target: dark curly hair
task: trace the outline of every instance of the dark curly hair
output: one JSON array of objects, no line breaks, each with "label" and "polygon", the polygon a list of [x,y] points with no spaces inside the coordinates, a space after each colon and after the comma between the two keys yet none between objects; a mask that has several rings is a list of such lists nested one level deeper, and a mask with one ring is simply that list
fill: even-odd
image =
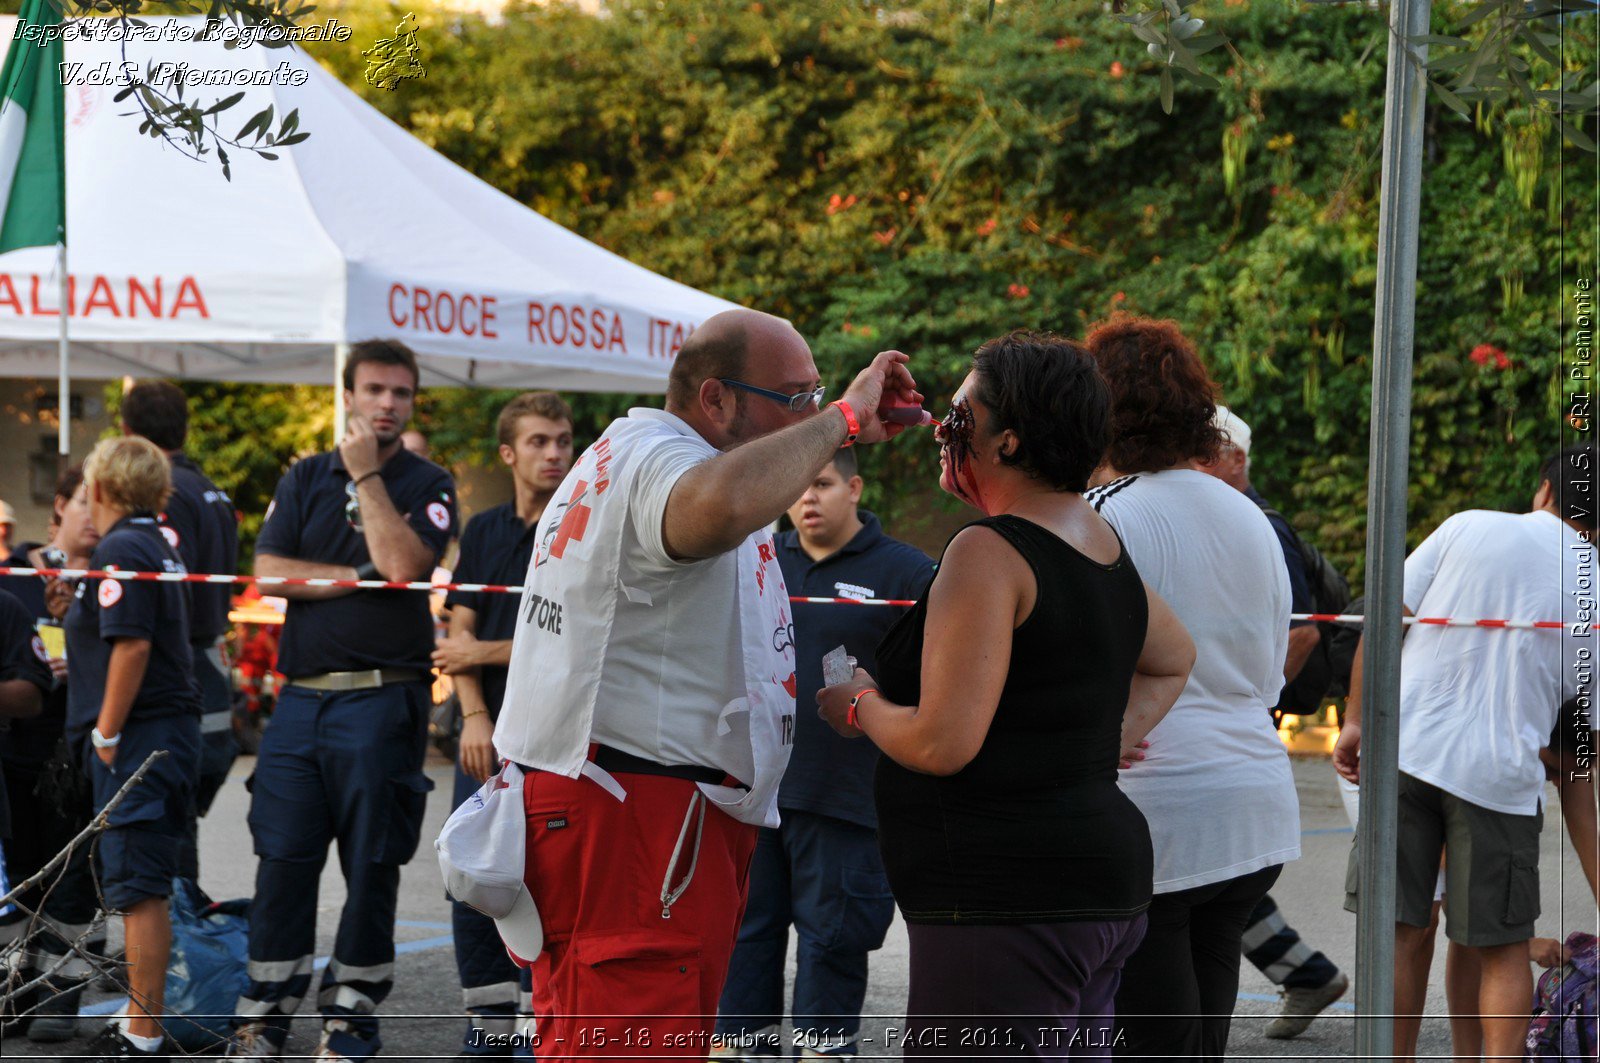
[{"label": "dark curly hair", "polygon": [[1120,473],[1160,471],[1192,460],[1215,460],[1225,439],[1213,423],[1217,388],[1191,344],[1174,321],[1118,315],[1093,327],[1084,342],[1109,387],[1111,398],[1111,436],[1105,458]]},{"label": "dark curly hair", "polygon": [[1053,334],[1018,330],[983,344],[972,357],[976,374],[975,397],[990,413],[992,435],[1010,428],[1020,440],[1016,450],[1001,460],[1062,491],[1083,492],[1104,453],[1109,433],[1110,395],[1087,351],[1079,343]]}]

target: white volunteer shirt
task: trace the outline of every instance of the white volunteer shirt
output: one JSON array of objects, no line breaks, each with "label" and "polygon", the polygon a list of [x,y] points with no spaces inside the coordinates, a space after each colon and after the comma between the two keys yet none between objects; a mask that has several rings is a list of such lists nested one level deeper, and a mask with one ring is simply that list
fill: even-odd
[{"label": "white volunteer shirt", "polygon": [[793,740],[794,682],[790,605],[768,531],[755,532],[735,551],[688,563],[671,560],[662,541],[662,521],[669,495],[681,474],[719,453],[680,418],[661,410],[634,408],[577,460],[541,522],[509,665],[508,688],[493,739],[500,755],[524,765],[577,777],[592,741],[662,764],[716,767],[749,786],[750,790],[701,785],[707,796],[741,821],[777,826],[776,789]]},{"label": "white volunteer shirt", "polygon": [[1186,686],[1169,713],[1150,734],[1146,759],[1119,773],[1119,785],[1147,817],[1154,847],[1156,893],[1170,893],[1230,879],[1300,857],[1298,800],[1286,750],[1273,727],[1269,711],[1281,691],[1291,608],[1288,576],[1280,543],[1262,511],[1248,497],[1206,473],[1182,469],[1124,478],[1090,492],[1088,498],[1117,531],[1142,578],[1171,606],[1196,643],[1197,659]]},{"label": "white volunteer shirt", "polygon": [[[1595,637],[1551,630],[1503,630],[1412,625],[1404,638],[1401,663],[1399,765],[1402,771],[1479,806],[1504,813],[1530,815],[1539,810],[1545,775],[1537,754],[1550,738],[1562,702],[1578,693],[1580,670],[1593,671]],[[1415,615],[1479,619],[1576,620],[1579,592],[1594,602],[1595,552],[1575,531],[1550,512],[1515,514],[1474,509],[1450,516],[1406,559],[1403,601]]]}]

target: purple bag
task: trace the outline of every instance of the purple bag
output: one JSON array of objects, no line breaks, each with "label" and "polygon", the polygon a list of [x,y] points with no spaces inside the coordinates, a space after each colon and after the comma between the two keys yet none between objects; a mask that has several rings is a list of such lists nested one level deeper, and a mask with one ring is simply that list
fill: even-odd
[{"label": "purple bag", "polygon": [[1526,1042],[1525,1058],[1594,1062],[1597,1057],[1597,997],[1597,972],[1600,968],[1600,951],[1595,935],[1574,931],[1565,941],[1572,957],[1566,965],[1548,970],[1540,978],[1536,987],[1534,1011]]}]

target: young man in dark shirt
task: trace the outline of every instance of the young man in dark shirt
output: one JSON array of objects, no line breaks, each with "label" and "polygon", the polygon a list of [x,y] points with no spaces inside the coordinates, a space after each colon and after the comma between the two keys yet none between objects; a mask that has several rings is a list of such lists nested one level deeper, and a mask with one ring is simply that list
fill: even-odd
[{"label": "young man in dark shirt", "polygon": [[[463,532],[454,582],[509,586],[521,585],[528,570],[540,517],[571,466],[574,450],[572,412],[553,391],[520,394],[501,410],[497,424],[500,458],[512,472],[514,499],[473,516]],[[452,591],[445,601],[450,610],[449,635],[439,641],[433,655],[434,665],[453,677],[463,715],[453,805],[460,806],[498,767],[491,736],[505,693],[507,668],[521,597],[513,594]],[[466,905],[452,901],[452,920],[455,954],[469,1022],[462,1053],[471,1056],[508,1055],[519,995],[520,972],[507,954],[493,920]]]},{"label": "young man in dark shirt", "polygon": [[[796,603],[793,608],[797,679],[794,748],[777,797],[783,825],[760,832],[750,872],[749,900],[720,1004],[715,1054],[737,1056],[785,1054],[776,1042],[783,1015],[784,970],[790,924],[799,938],[792,1016],[797,1039],[811,1053],[854,1055],[868,976],[868,953],[881,947],[895,908],[878,854],[872,778],[878,752],[872,744],[843,739],[812,710],[816,692],[823,686],[821,657],[840,645],[871,673],[879,639],[905,610],[894,607]],[[777,536],[778,559],[791,596],[912,600],[923,595],[934,574],[934,562],[914,547],[886,536],[874,514],[857,508],[863,488],[854,449],[842,449],[787,513],[795,528]]]},{"label": "young man in dark shirt", "polygon": [[[163,381],[137,384],[124,395],[120,412],[124,434],[145,437],[166,453],[171,467],[173,491],[160,518],[160,531],[191,573],[236,574],[238,567],[238,516],[231,499],[184,452],[189,420],[188,398],[177,386]],[[232,685],[220,651],[227,628],[232,586],[225,584],[192,584],[190,588],[192,610],[190,638],[196,678],[202,694],[202,762],[193,815],[180,859],[180,874],[198,881],[197,818],[206,814],[239,752],[232,728]]]},{"label": "young man in dark shirt", "polygon": [[[292,1014],[310,987],[315,942],[317,885],[330,843],[336,840],[348,891],[333,951],[318,994],[324,1029],[318,1059],[357,1059],[375,1055],[380,1045],[375,1010],[393,986],[395,916],[400,869],[417,850],[427,793],[433,786],[422,770],[426,746],[433,625],[426,592],[286,585],[277,591],[289,600],[276,669],[288,678],[261,745],[254,774],[249,822],[259,862],[250,919],[250,982],[239,1002],[233,1057],[275,1058],[282,1052]],[[396,341],[371,340],[353,346],[343,375],[350,424],[337,449],[295,463],[281,479],[257,540],[257,576],[426,581],[455,531],[455,488],[448,472],[401,448],[400,435],[412,411],[419,379],[414,353]]]}]

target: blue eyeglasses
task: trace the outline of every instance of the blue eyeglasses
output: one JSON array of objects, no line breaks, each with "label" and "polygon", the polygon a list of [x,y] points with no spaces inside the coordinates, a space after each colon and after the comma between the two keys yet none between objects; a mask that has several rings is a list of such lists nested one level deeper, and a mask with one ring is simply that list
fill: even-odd
[{"label": "blue eyeglasses", "polygon": [[826,390],[826,386],[819,386],[813,390],[808,390],[792,395],[758,387],[737,380],[726,378],[719,378],[720,383],[785,404],[791,412],[801,413],[809,407],[820,408]]}]

